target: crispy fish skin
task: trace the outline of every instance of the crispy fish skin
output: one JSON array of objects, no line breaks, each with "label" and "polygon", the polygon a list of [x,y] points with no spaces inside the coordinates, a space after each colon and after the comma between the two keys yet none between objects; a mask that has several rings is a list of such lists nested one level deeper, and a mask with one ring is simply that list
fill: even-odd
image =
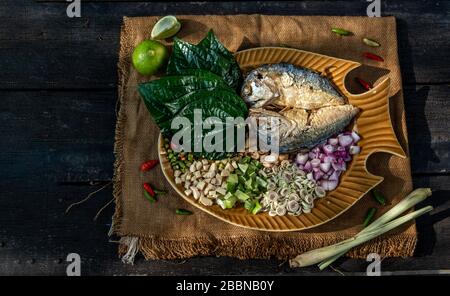
[{"label": "crispy fish skin", "polygon": [[276,112],[263,109],[250,109],[250,116],[258,118],[259,123],[258,132],[259,136],[270,138],[273,134],[267,123],[267,118],[272,117],[279,119],[278,127],[279,131],[279,153],[289,153],[296,152],[305,148],[309,149],[324,141],[331,136],[342,131],[359,112],[358,108],[348,104],[347,105],[327,106],[316,110],[310,111],[302,109],[291,109],[286,111]]},{"label": "crispy fish skin", "polygon": [[248,105],[252,108],[257,108],[262,107],[268,104],[272,104],[281,107],[302,108],[308,110],[316,109],[321,107],[342,105],[346,103],[345,98],[335,89],[330,81],[326,78],[317,73],[305,68],[297,67],[291,64],[281,63],[276,64],[264,65],[249,72],[244,82],[241,92],[241,96]]}]

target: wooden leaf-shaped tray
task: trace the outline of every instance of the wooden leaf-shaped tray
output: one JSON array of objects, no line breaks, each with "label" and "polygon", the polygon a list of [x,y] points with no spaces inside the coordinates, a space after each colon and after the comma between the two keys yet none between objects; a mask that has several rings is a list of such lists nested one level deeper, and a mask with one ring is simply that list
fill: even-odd
[{"label": "wooden leaf-shaped tray", "polygon": [[346,75],[353,69],[359,67],[360,63],[331,57],[295,49],[276,47],[261,47],[237,52],[235,56],[242,71],[246,72],[261,65],[284,62],[311,69],[321,73],[330,79],[342,94],[346,96],[351,104],[360,108],[360,113],[356,120],[357,130],[361,137],[359,144],[361,148],[361,153],[354,156],[346,172],[342,174],[339,185],[335,190],[328,193],[326,197],[316,200],[315,206],[310,213],[297,216],[278,216],[272,217],[265,213],[254,215],[250,214],[243,207],[225,210],[216,205],[207,207],[200,204],[191,197],[185,196],[183,186],[175,184],[173,173],[162,145],[162,137],[159,138],[159,152],[163,173],[173,188],[188,202],[206,212],[226,222],[242,227],[260,230],[277,232],[302,230],[314,227],[330,221],[343,213],[374,187],[383,181],[383,177],[377,176],[368,172],[366,165],[367,160],[370,155],[377,152],[386,152],[402,157],[406,156],[395,135],[391,122],[389,110],[389,91],[390,81],[388,77],[368,92],[361,94],[352,94],[347,91],[344,84]]}]

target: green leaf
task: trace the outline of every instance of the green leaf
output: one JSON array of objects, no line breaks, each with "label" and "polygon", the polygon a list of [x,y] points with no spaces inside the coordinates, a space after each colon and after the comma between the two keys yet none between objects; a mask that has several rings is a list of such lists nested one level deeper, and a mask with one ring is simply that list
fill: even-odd
[{"label": "green leaf", "polygon": [[188,71],[190,75],[182,76],[167,76],[160,79],[140,84],[138,88],[147,108],[158,126],[160,126],[170,118],[172,118],[183,106],[181,106],[177,109],[170,108],[170,105],[177,101],[181,97],[193,93],[199,90],[212,90],[218,88],[224,89],[228,88],[227,84],[218,76],[208,71],[196,69]]},{"label": "green leaf", "polygon": [[[194,121],[194,112],[197,108],[202,110],[202,121],[209,117],[217,117],[223,122],[221,130],[223,137],[220,138],[219,142],[224,151],[225,151],[226,129],[226,118],[229,117],[234,118],[241,117],[245,119],[247,115],[247,108],[241,98],[233,92],[221,90],[221,89],[212,91],[206,90],[196,92],[189,96],[189,103],[174,116],[186,117],[192,124]],[[201,153],[193,153],[197,156],[201,155],[209,159],[221,159],[226,157],[228,153],[227,152],[203,152]],[[195,143],[202,143],[204,138],[210,131],[203,128],[203,134],[196,138],[192,130],[192,147],[194,147]],[[163,125],[171,127],[169,122]],[[173,120],[171,118],[167,120]]]},{"label": "green leaf", "polygon": [[233,54],[218,40],[213,31],[214,30],[210,30],[207,35],[203,40],[202,39],[198,45],[198,46],[208,50],[212,50],[220,54],[224,57],[230,60],[233,60],[234,58]]},{"label": "green leaf", "polygon": [[174,40],[173,51],[167,67],[167,72],[169,75],[180,74],[189,69],[203,69],[208,70],[222,77],[231,88],[236,89],[241,79],[241,73],[238,65],[233,55],[217,40],[212,31],[210,31],[206,37],[197,45],[190,44],[180,39],[176,38]]}]

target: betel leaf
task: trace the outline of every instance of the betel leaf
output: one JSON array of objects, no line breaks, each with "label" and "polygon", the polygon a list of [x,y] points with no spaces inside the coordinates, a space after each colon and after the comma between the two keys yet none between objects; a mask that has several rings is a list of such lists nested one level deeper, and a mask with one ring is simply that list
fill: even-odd
[{"label": "betel leaf", "polygon": [[[201,89],[186,94],[171,102],[165,104],[166,108],[173,112],[173,115],[169,116],[166,121],[160,123],[160,129],[166,134],[172,134],[173,131],[170,131],[171,122],[175,116],[186,116],[186,114],[190,112],[185,110],[190,110],[193,115],[193,109],[201,109],[204,114],[211,114],[211,112],[215,112],[215,114],[210,116],[215,116],[224,121],[226,117],[242,117],[247,115],[247,108],[245,103],[241,103],[242,101],[232,90],[228,88]],[[202,101],[212,102],[208,105],[205,105],[204,102],[197,102]],[[193,124],[193,118],[188,117]],[[202,109],[203,107],[208,108],[208,110]]]},{"label": "betel leaf", "polygon": [[234,56],[233,55],[217,38],[214,34],[212,30],[210,30],[205,38],[200,41],[198,45],[198,46],[203,48],[207,50],[212,50],[220,54],[226,58],[230,60],[234,60]]},{"label": "betel leaf", "polygon": [[184,71],[190,69],[203,69],[208,70],[222,77],[224,80],[231,88],[236,89],[240,81],[241,73],[238,65],[233,55],[217,40],[212,31],[210,31],[206,37],[198,45],[194,45],[177,38],[174,39],[173,51],[167,67],[167,74],[172,75],[183,74]]},{"label": "betel leaf", "polygon": [[229,86],[218,76],[208,71],[202,70],[193,70],[189,72],[192,75],[180,76],[166,76],[159,79],[143,83],[141,83],[138,87],[139,92],[143,98],[147,108],[158,125],[167,120],[167,118],[173,117],[179,110],[171,110],[167,105],[177,100],[184,95],[203,89],[207,89],[224,88]]},{"label": "betel leaf", "polygon": [[236,78],[239,85],[241,77],[241,73],[240,68],[234,56],[217,38],[213,32],[213,30],[210,30],[205,38],[201,40],[198,46],[208,50],[214,51],[218,53],[229,60],[232,65],[230,69],[231,73],[229,75]]},{"label": "betel leaf", "polygon": [[[234,119],[240,117],[245,120],[247,113],[247,108],[245,104],[242,104],[242,100],[239,96],[232,92],[224,90],[214,90],[212,91],[201,91],[194,93],[191,97],[192,101],[176,114],[176,116],[187,117],[192,124],[194,121],[194,114],[195,110],[202,110],[202,121],[204,122],[209,117],[217,117],[221,122],[220,128],[218,133],[222,133],[222,137],[217,137],[218,143],[224,152],[194,152],[194,155],[201,155],[209,159],[220,159],[226,157],[227,155],[225,143],[226,139],[226,128],[231,127],[236,128],[232,122],[232,126],[227,126],[226,118],[230,118]],[[194,147],[195,143],[202,143],[206,135],[213,133],[213,129],[211,130],[203,129],[203,133],[196,138],[192,129],[191,133],[191,138],[192,152]],[[236,130],[234,134],[236,138]]]}]

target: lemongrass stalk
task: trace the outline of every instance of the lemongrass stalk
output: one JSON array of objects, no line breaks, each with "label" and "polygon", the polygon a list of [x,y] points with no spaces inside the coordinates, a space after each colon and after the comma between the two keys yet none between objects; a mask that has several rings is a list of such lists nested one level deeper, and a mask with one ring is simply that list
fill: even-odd
[{"label": "lemongrass stalk", "polygon": [[429,188],[419,188],[414,190],[401,201],[396,205],[365,228],[359,233],[364,233],[376,228],[394,219],[417,204],[423,201],[432,194],[431,189]]},{"label": "lemongrass stalk", "polygon": [[[395,206],[377,219],[368,226],[358,233],[356,236],[363,234],[376,228],[383,224],[391,221],[409,209],[413,207],[417,204],[421,202],[431,195],[432,193],[430,188],[419,188],[414,190]],[[324,269],[336,260],[347,253],[351,249],[348,249],[337,255],[327,259],[319,264],[319,269],[322,270]]]},{"label": "lemongrass stalk", "polygon": [[383,234],[397,227],[430,211],[433,209],[430,205],[421,209],[408,214],[383,225],[378,228],[354,237],[345,243],[341,243],[310,251],[299,255],[290,261],[290,267],[302,267],[316,264],[326,259],[341,253],[346,250],[357,246]]}]

